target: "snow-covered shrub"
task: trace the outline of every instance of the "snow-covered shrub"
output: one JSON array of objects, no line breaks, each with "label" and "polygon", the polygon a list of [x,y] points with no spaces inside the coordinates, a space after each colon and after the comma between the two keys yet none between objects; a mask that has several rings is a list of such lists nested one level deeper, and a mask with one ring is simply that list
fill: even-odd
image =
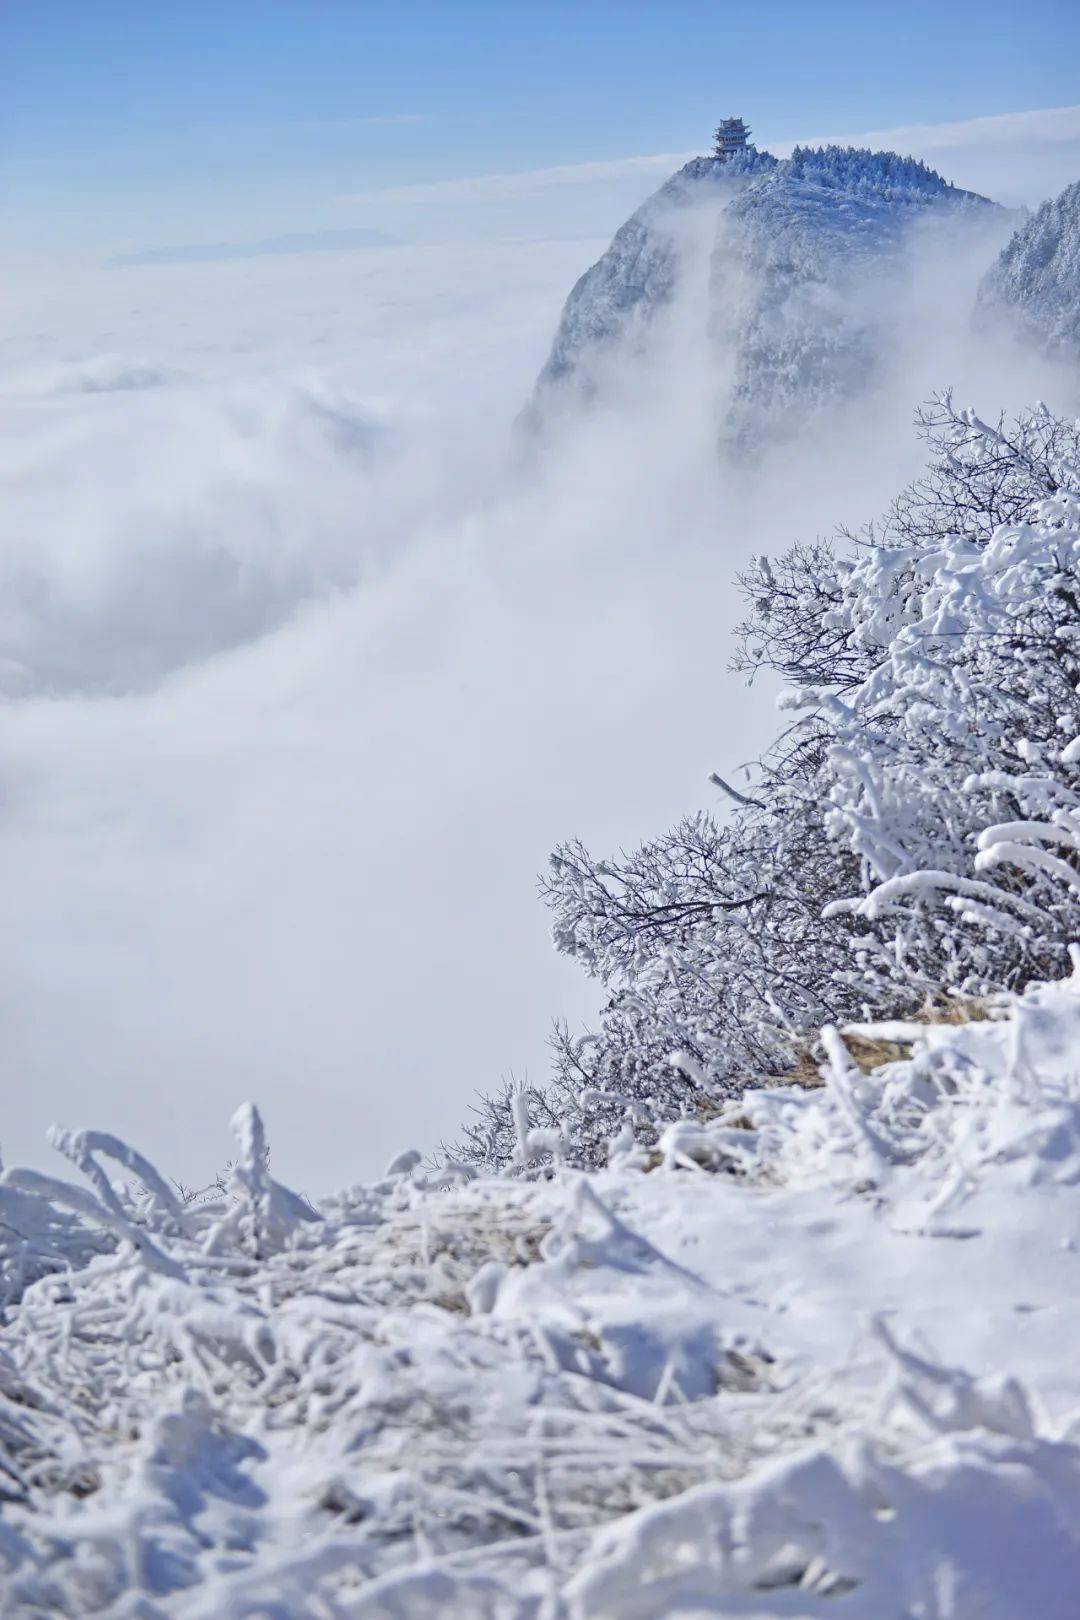
[{"label": "snow-covered shrub", "polygon": [[973,796],[988,794],[1013,801],[1014,818],[985,827],[979,834],[971,876],[931,869],[885,879],[857,907],[861,914],[873,917],[902,912],[914,902],[938,902],[938,928],[970,926],[988,936],[989,948],[1000,951],[1003,939],[1012,952],[1027,958],[1041,952],[1059,955],[1062,944],[1071,951],[1080,889],[1080,793],[1063,778],[1076,776],[1075,768],[1080,762],[1080,736],[1048,758],[1028,745],[1021,750],[1029,769],[1017,772],[988,772],[971,776],[965,785]]},{"label": "snow-covered shrub", "polygon": [[[875,970],[977,993],[1065,971],[1068,944],[1080,935],[1076,888],[1047,886],[1039,861],[1015,864],[992,885],[971,872],[977,843],[989,824],[1028,823],[1075,805],[1076,751],[1066,746],[1080,729],[1080,464],[1075,426],[1067,430],[1044,410],[1033,414],[1009,435],[944,402],[939,421],[945,425],[946,478],[967,498],[943,535],[926,531],[867,546],[847,571],[838,619],[868,663],[861,680],[845,696],[807,686],[796,701],[830,703],[827,769],[831,777],[826,829],[861,858],[865,896],[837,900],[829,915],[850,911],[871,921],[892,955]],[[995,928],[974,934],[956,930],[956,907],[971,918],[994,916]],[[969,506],[973,485],[976,500],[984,487],[996,522],[989,532]],[[901,518],[919,515],[902,505]]]},{"label": "snow-covered shrub", "polygon": [[[1005,993],[980,1006],[981,1016],[959,1023],[889,1020],[825,1028],[823,1038],[822,1086],[813,1091],[788,1085],[757,1089],[721,1105],[711,1120],[674,1122],[662,1131],[657,1149],[666,1167],[724,1171],[754,1184],[834,1189],[843,1196],[866,1194],[901,1229],[939,1236],[969,1236],[989,1208],[1003,1210],[1010,1199],[1038,1188],[1074,1187],[1080,1180],[1080,1073],[1071,1056],[1080,1040],[1080,948],[1073,947],[1073,973],[1051,984],[1031,984],[1019,998]],[[867,1052],[893,1054],[865,1069],[859,1059]]]},{"label": "snow-covered shrub", "polygon": [[[919,417],[932,453],[927,474],[898,498],[878,529],[794,548],[776,561],[760,558],[741,582],[750,603],[736,668],[779,672],[791,721],[773,747],[727,821],[700,814],[630,854],[598,862],[576,841],[556,850],[544,885],[558,948],[575,958],[611,992],[598,1032],[579,1038],[557,1033],[555,1080],[541,1106],[568,1126],[579,1162],[599,1163],[627,1125],[648,1141],[657,1124],[707,1110],[719,1097],[791,1071],[808,1036],[828,1022],[909,1014],[929,997],[993,992],[1064,972],[1069,941],[1080,937],[1080,889],[1067,882],[1048,887],[1047,856],[999,867],[994,882],[974,870],[979,835],[988,827],[1071,811],[1080,779],[1069,741],[1080,732],[1080,427],[1037,407],[1008,428],[957,410],[946,394]],[[473,1156],[505,1161],[512,1138],[505,1102],[484,1110],[470,1143]],[[957,908],[968,919],[994,914],[994,929],[957,927]]]}]

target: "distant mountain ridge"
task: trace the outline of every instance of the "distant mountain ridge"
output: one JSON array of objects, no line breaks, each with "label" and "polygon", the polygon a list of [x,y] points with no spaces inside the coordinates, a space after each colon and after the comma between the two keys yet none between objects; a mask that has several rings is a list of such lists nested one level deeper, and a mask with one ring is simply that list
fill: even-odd
[{"label": "distant mountain ridge", "polygon": [[250,241],[233,241],[174,245],[117,254],[105,262],[112,267],[125,267],[217,262],[226,260],[332,251],[345,251],[361,248],[394,245],[394,239],[384,233],[366,228],[343,228],[304,233],[294,233]]}]

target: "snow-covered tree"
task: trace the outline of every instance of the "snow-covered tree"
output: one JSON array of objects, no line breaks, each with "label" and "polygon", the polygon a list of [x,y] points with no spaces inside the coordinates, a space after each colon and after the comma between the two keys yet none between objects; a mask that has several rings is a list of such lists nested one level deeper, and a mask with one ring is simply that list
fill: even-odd
[{"label": "snow-covered tree", "polygon": [[[918,418],[932,455],[925,475],[899,497],[878,527],[828,543],[798,544],[777,560],[758,559],[741,581],[749,606],[735,667],[782,674],[791,721],[769,751],[727,820],[699,814],[629,854],[599,862],[576,841],[557,849],[543,884],[559,949],[575,957],[610,993],[598,1030],[579,1038],[557,1031],[554,1083],[532,1102],[545,1120],[563,1120],[581,1162],[600,1162],[612,1138],[648,1137],[660,1123],[707,1108],[751,1083],[796,1070],[817,1027],[837,1019],[908,1014],[929,999],[1009,988],[1066,970],[1068,941],[1080,937],[1080,886],[1057,882],[1048,896],[1046,861],[1000,862],[993,882],[974,870],[982,830],[1069,808],[1076,767],[1067,745],[1080,729],[1080,424],[1062,422],[1040,405],[1011,426],[987,424],[943,395]],[[482,1107],[469,1146],[480,1158],[505,1158],[514,1139],[508,1097]]]},{"label": "snow-covered tree", "polygon": [[1076,181],[1023,222],[984,279],[979,294],[977,316],[981,327],[992,340],[995,328],[1002,323],[1045,352],[1072,363],[1080,356],[1080,181]]},{"label": "snow-covered tree", "polygon": [[[1022,419],[1011,434],[954,410],[946,399],[935,426],[944,432],[945,486],[957,498],[943,536],[916,501],[900,508],[900,519],[916,532],[914,546],[873,546],[851,569],[846,595],[859,609],[848,621],[873,666],[835,721],[828,827],[864,860],[866,896],[838,901],[829,914],[852,913],[871,920],[889,943],[896,971],[977,991],[1018,985],[1065,971],[1068,945],[1080,934],[1077,888],[1044,881],[1062,875],[1046,856],[1009,859],[1019,849],[1008,830],[1027,836],[1034,820],[1074,811],[1080,698],[1080,424],[1064,425],[1043,408]],[[988,836],[997,853],[992,862],[972,858]],[[985,926],[974,936],[957,929],[957,915]],[[993,886],[971,870],[979,865],[999,868]],[[989,531],[981,507],[997,520]],[[1068,848],[1067,828],[1057,839]]]}]

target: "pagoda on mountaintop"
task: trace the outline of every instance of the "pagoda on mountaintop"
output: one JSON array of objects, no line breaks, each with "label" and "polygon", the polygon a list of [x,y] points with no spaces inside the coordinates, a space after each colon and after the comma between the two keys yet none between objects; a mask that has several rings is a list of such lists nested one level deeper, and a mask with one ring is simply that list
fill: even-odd
[{"label": "pagoda on mountaintop", "polygon": [[730,117],[721,121],[715,133],[715,141],[714,156],[721,161],[726,161],[737,154],[748,150],[750,131],[741,117]]}]

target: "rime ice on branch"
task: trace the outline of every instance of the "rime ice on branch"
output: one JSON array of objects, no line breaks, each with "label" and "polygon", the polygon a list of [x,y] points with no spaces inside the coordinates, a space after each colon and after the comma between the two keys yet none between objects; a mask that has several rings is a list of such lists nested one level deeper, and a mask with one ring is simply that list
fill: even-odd
[{"label": "rime ice on branch", "polygon": [[[899,497],[878,526],[858,536],[796,545],[779,557],[757,560],[741,581],[749,603],[736,668],[783,677],[788,724],[732,807],[693,817],[635,850],[599,861],[576,840],[557,849],[542,887],[553,914],[555,945],[602,985],[608,997],[596,1029],[583,1037],[557,1030],[555,1077],[545,1097],[530,1097],[532,1116],[562,1127],[572,1162],[601,1165],[628,1130],[646,1148],[669,1121],[695,1117],[765,1081],[814,1070],[812,1047],[822,1024],[921,1016],[925,1005],[1014,991],[1068,971],[1068,946],[1079,938],[1080,738],[1080,426],[1038,407],[1012,423],[984,421],[944,395],[920,414],[931,457],[926,474]],[[467,1155],[507,1163],[517,1143],[506,1098],[484,1104]]]}]

